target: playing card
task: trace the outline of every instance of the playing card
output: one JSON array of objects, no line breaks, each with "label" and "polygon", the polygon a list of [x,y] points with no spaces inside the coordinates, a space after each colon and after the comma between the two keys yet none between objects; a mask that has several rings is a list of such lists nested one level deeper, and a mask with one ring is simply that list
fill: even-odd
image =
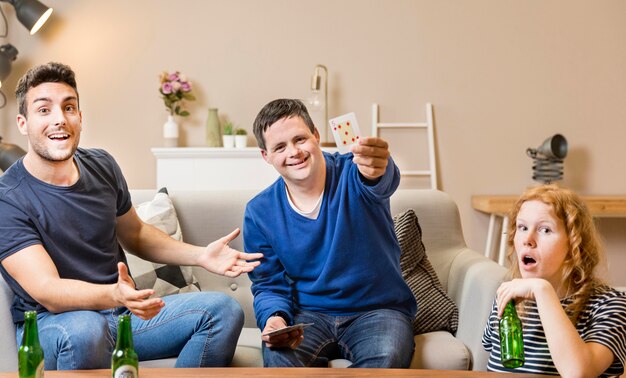
[{"label": "playing card", "polygon": [[279,335],[285,333],[290,332],[297,329],[303,329],[314,324],[315,323],[302,323],[290,326],[289,326],[263,334],[263,336],[272,336]]},{"label": "playing card", "polygon": [[339,151],[342,154],[349,152],[349,146],[358,142],[361,135],[356,118],[355,114],[353,112],[329,120],[329,124]]}]

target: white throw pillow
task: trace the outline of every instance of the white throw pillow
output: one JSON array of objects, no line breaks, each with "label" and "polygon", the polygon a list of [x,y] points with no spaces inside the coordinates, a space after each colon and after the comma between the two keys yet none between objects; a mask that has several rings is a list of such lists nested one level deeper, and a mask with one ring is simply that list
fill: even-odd
[{"label": "white throw pillow", "polygon": [[[192,268],[188,266],[175,266],[150,262],[126,252],[129,269],[138,289],[145,289],[152,288],[155,292],[154,297],[161,297],[172,294],[189,292],[200,291],[199,284],[192,272]],[[166,188],[162,188],[151,201],[145,202],[135,206],[138,216],[145,222],[158,228],[177,240],[182,240],[182,232],[174,206],[167,192]]]}]

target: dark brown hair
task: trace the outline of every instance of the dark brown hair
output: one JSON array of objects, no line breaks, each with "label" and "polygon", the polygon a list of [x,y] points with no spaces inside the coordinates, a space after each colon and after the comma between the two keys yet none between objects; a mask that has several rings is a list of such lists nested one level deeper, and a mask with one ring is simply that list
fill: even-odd
[{"label": "dark brown hair", "polygon": [[257,116],[253,124],[253,131],[258,144],[262,150],[266,150],[264,132],[272,125],[276,122],[284,118],[300,117],[314,134],[315,130],[315,126],[303,102],[296,99],[278,99],[270,102],[263,107]]},{"label": "dark brown hair", "polygon": [[65,83],[74,89],[78,101],[78,92],[75,78],[75,74],[69,66],[55,62],[49,62],[49,63],[37,66],[30,69],[19,79],[15,92],[18,106],[18,113],[27,118],[27,112],[26,93],[32,88],[44,83],[54,82],[55,83]]}]

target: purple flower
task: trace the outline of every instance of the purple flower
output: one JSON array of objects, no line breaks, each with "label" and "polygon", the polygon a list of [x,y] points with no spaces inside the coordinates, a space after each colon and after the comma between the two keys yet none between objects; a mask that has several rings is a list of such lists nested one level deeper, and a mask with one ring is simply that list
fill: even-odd
[{"label": "purple flower", "polygon": [[166,82],[162,84],[161,89],[162,93],[167,95],[168,94],[172,93],[172,85],[170,82]]},{"label": "purple flower", "polygon": [[188,116],[189,112],[183,108],[182,104],[185,100],[190,101],[195,100],[195,96],[191,93],[192,87],[186,76],[178,71],[171,72],[173,73],[162,72],[159,78],[160,83],[159,92],[161,93],[164,104],[169,113],[173,115]]}]

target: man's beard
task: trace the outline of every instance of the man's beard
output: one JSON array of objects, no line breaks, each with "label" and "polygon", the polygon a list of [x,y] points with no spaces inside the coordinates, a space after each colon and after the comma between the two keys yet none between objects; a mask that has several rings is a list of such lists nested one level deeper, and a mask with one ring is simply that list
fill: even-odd
[{"label": "man's beard", "polygon": [[60,162],[65,161],[72,158],[78,146],[79,138],[76,138],[70,150],[66,152],[59,156],[56,156],[50,152],[50,150],[45,145],[45,143],[41,143],[37,142],[32,145],[33,151],[41,158],[50,162]]}]

